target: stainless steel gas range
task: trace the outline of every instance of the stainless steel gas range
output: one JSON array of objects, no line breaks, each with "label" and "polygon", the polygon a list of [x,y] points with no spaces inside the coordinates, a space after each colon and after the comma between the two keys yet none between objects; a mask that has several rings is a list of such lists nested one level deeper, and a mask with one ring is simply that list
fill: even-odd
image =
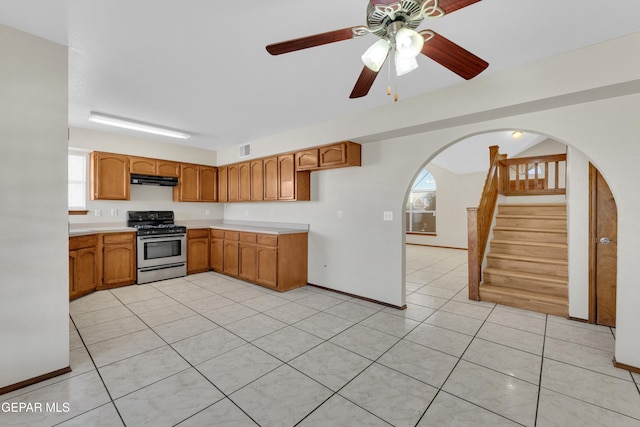
[{"label": "stainless steel gas range", "polygon": [[127,211],[127,226],[136,228],[137,232],[137,284],[141,284],[165,279],[186,276],[186,227],[174,224],[174,211]]}]

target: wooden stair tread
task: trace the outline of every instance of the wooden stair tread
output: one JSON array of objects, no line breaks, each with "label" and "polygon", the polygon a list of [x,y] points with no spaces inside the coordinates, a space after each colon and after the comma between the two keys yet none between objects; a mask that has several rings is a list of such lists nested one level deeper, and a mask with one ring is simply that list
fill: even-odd
[{"label": "wooden stair tread", "polygon": [[562,234],[567,234],[567,229],[539,228],[535,228],[513,227],[499,226],[495,226],[492,230],[505,231],[515,231],[538,232],[544,232]]},{"label": "wooden stair tread", "polygon": [[566,214],[558,215],[547,215],[549,214],[541,215],[537,215],[533,214],[529,215],[517,214],[500,214],[500,213],[496,215],[496,218],[505,219],[536,219],[534,220],[546,219],[551,220],[566,219]]},{"label": "wooden stair tread", "polygon": [[538,207],[566,207],[566,203],[508,203],[504,204],[498,204],[499,207],[531,207],[533,208]]},{"label": "wooden stair tread", "polygon": [[521,261],[539,263],[553,264],[562,265],[568,265],[568,261],[556,258],[552,258],[536,257],[517,255],[507,254],[503,254],[489,253],[486,257],[497,258],[506,260]]},{"label": "wooden stair tread", "polygon": [[480,285],[480,294],[490,292],[499,295],[503,295],[513,297],[518,297],[524,299],[542,301],[559,304],[568,304],[568,298],[559,296],[543,294],[539,293],[520,289],[508,288],[486,284]]},{"label": "wooden stair tread", "polygon": [[491,244],[497,243],[498,244],[526,246],[544,247],[565,249],[569,246],[565,243],[548,242],[517,240],[495,239],[491,239]]},{"label": "wooden stair tread", "polygon": [[558,284],[567,285],[568,281],[568,278],[559,276],[549,275],[539,273],[535,273],[519,271],[508,270],[492,267],[488,267],[484,269],[484,274],[490,274],[506,276],[517,278],[527,279],[540,281],[545,282],[552,282]]},{"label": "wooden stair tread", "polygon": [[486,285],[482,285],[479,289],[480,300],[492,302],[508,306],[540,312],[563,317],[568,317],[568,297],[561,296],[546,295],[519,289],[502,289],[498,286]]}]

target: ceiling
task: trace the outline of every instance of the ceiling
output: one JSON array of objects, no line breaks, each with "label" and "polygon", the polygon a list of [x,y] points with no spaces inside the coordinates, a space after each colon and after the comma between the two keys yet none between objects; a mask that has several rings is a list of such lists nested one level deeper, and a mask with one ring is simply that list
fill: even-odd
[{"label": "ceiling", "polygon": [[[354,100],[347,98],[362,68],[359,56],[378,39],[372,35],[279,56],[270,56],[264,48],[266,44],[342,28],[365,24],[367,0],[284,0],[232,2],[200,0],[1,0],[0,5],[0,23],[37,35],[69,47],[69,121],[72,126],[120,132],[87,121],[90,110],[192,132],[193,136],[184,142],[155,136],[159,140],[215,150],[220,150],[288,130],[302,127],[393,102],[386,94],[387,74],[382,71],[367,97]],[[432,29],[489,62],[490,66],[480,76],[640,31],[640,0],[617,0],[614,7],[608,2],[576,0],[484,0],[436,20],[425,20],[419,29]],[[422,55],[418,60],[421,68],[397,80],[400,100],[464,82],[461,78]]]}]

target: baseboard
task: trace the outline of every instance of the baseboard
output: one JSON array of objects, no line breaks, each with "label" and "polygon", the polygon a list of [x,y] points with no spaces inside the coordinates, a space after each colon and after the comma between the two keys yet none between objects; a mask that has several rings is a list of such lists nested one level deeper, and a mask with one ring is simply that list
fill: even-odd
[{"label": "baseboard", "polygon": [[71,366],[61,369],[45,374],[26,380],[10,385],[0,388],[0,395],[2,395],[37,383],[68,373],[72,371]]},{"label": "baseboard", "polygon": [[315,287],[321,289],[349,296],[354,298],[363,300],[393,308],[400,310],[404,310],[407,308],[406,304],[402,306],[399,306],[384,302],[365,297],[350,293],[329,288],[323,286],[310,283],[307,283],[307,285]]},{"label": "baseboard", "polygon": [[614,367],[622,369],[638,374],[640,374],[640,368],[638,367],[633,366],[620,363],[616,361],[615,356],[612,361]]}]

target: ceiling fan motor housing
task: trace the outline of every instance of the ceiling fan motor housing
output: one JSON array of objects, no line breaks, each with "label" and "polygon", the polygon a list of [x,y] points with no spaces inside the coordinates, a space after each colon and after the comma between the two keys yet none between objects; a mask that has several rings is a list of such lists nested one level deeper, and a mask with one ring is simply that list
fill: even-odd
[{"label": "ceiling fan motor housing", "polygon": [[398,25],[391,25],[397,22],[402,27],[414,30],[419,27],[422,22],[424,17],[421,11],[423,0],[402,0],[397,3],[393,3],[388,5],[375,5],[369,3],[367,9],[367,25],[370,31],[379,37],[387,39],[391,36],[390,32],[391,26],[397,30]]}]

